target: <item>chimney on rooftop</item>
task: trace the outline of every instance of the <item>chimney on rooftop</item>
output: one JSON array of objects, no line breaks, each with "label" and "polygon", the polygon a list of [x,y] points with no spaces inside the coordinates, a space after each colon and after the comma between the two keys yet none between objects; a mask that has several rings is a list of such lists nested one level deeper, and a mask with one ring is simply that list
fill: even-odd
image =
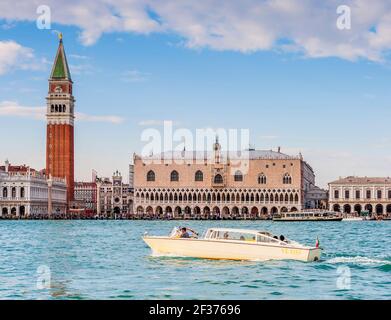
[{"label": "chimney on rooftop", "polygon": [[7,172],[9,172],[9,168],[10,164],[8,160],[8,158],[5,162],[5,172],[9,173]]}]

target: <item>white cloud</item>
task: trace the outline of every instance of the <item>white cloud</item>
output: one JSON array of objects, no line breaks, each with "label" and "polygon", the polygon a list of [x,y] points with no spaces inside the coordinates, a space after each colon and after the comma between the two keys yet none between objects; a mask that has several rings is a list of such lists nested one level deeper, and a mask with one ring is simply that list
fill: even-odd
[{"label": "white cloud", "polygon": [[13,69],[25,69],[23,70],[31,69],[35,70],[39,68],[35,60],[33,52],[31,48],[24,47],[18,43],[14,41],[0,41],[0,75],[2,75]]},{"label": "white cloud", "polygon": [[82,113],[76,113],[75,118],[76,116],[76,120],[91,122],[105,122],[115,124],[119,124],[124,122],[124,118],[118,116],[110,115],[104,116],[90,115]]},{"label": "white cloud", "polygon": [[138,125],[141,126],[163,126],[166,121],[170,122],[173,126],[177,126],[181,124],[180,123],[179,121],[167,120],[158,120],[150,119],[148,120],[142,120],[138,122]]},{"label": "white cloud", "polygon": [[139,121],[138,125],[141,126],[156,126],[163,125],[163,121],[161,120],[141,120],[143,121]]},{"label": "white cloud", "polygon": [[89,57],[84,55],[72,54],[71,54],[67,57],[80,60],[85,60],[89,59]]},{"label": "white cloud", "polygon": [[[338,15],[335,9],[342,4],[340,0],[317,1],[309,0],[249,0],[237,1],[215,0],[204,1],[194,0],[182,1],[170,0],[98,0],[72,1],[47,0],[46,4],[51,8],[52,23],[77,26],[81,30],[80,39],[84,45],[93,45],[104,33],[117,32],[130,32],[142,34],[148,34],[153,32],[174,33],[180,36],[188,48],[201,48],[206,47],[216,50],[230,50],[244,52],[267,50],[297,51],[306,57],[316,58],[325,57],[338,57],[352,61],[362,58],[381,62],[391,47],[391,1],[387,0],[370,1],[366,0],[346,0],[342,2],[351,8],[352,30],[339,30],[336,25]],[[25,20],[36,21],[36,8],[41,4],[41,0],[19,0],[17,11],[15,1],[2,0],[0,4],[0,17],[8,21]]]},{"label": "white cloud", "polygon": [[124,71],[121,77],[122,80],[126,82],[143,82],[147,81],[150,75],[150,73],[147,73],[136,70],[134,70]]},{"label": "white cloud", "polygon": [[276,139],[279,137],[276,135],[261,135],[260,138],[262,140],[271,140]]},{"label": "white cloud", "polygon": [[91,75],[92,74],[96,71],[92,65],[88,64],[69,64],[69,67],[71,71],[71,74],[76,75],[87,74]]},{"label": "white cloud", "polygon": [[2,101],[4,102],[0,102],[0,116],[5,116],[24,117],[42,120],[46,119],[45,118],[46,107],[30,107],[20,106],[17,102],[11,101]]},{"label": "white cloud", "polygon": [[[17,102],[13,101],[2,101],[0,104],[0,116],[18,117],[22,117],[39,120],[45,120],[46,112],[46,107],[40,107],[20,106]],[[103,122],[107,123],[118,124],[123,123],[125,119],[121,117],[113,115],[90,115],[83,113],[76,113],[75,116],[76,121],[93,122]]]}]

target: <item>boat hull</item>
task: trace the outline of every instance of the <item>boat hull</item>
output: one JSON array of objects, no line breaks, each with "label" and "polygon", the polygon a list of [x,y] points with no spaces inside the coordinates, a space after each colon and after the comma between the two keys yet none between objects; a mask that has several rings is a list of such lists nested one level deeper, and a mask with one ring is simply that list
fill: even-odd
[{"label": "boat hull", "polygon": [[271,245],[248,242],[231,242],[215,240],[193,239],[188,239],[161,237],[151,237],[145,236],[143,239],[153,252],[158,254],[210,259],[243,260],[256,260],[260,261],[273,260],[296,260],[309,262],[319,260],[321,255],[321,248],[300,248],[275,246]]}]

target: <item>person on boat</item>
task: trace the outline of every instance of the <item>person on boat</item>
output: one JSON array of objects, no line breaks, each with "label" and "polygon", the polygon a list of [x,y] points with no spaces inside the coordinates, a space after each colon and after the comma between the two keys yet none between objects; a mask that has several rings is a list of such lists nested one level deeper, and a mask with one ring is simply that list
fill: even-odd
[{"label": "person on boat", "polygon": [[182,227],[181,230],[180,238],[190,238],[190,236],[188,232],[187,233],[187,229],[186,227]]},{"label": "person on boat", "polygon": [[[189,228],[183,227],[182,226],[181,231],[180,238],[196,238],[198,237],[198,233],[195,231]],[[189,231],[193,234],[192,235],[191,237],[188,231]]]},{"label": "person on boat", "polygon": [[284,236],[285,235],[280,235],[280,241],[286,242],[286,240]]}]

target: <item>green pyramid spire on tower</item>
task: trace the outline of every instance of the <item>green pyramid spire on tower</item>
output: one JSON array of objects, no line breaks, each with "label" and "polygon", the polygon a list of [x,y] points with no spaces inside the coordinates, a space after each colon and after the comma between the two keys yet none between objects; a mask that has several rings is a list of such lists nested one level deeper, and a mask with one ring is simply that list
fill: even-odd
[{"label": "green pyramid spire on tower", "polygon": [[59,38],[59,45],[52,70],[50,79],[67,80],[71,80],[71,77],[66,57],[65,53],[62,39],[62,35],[60,33]]}]

